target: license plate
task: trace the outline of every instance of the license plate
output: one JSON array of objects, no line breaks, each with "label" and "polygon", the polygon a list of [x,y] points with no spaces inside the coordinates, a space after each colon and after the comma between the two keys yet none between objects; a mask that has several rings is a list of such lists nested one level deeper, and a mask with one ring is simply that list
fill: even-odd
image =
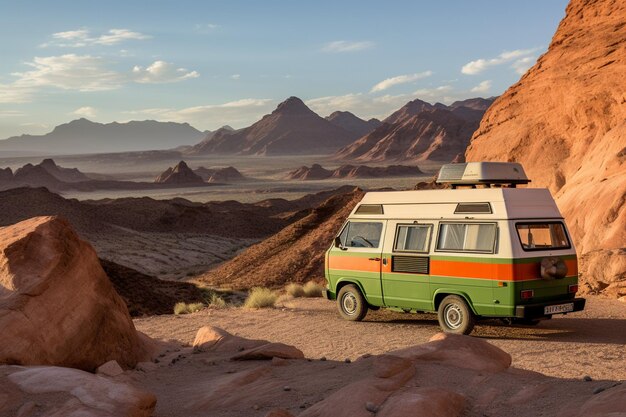
[{"label": "license plate", "polygon": [[548,315],[549,314],[554,314],[570,312],[574,311],[574,303],[568,303],[566,304],[547,306],[544,309],[544,314]]}]

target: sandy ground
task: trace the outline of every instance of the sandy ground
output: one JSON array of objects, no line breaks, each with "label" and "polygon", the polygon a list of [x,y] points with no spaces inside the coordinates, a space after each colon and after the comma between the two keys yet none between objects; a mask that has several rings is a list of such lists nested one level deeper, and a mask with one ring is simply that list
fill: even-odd
[{"label": "sandy ground", "polygon": [[[355,359],[364,354],[378,354],[423,343],[440,331],[435,315],[425,314],[420,315],[399,313],[383,310],[369,312],[364,322],[356,323],[341,320],[333,302],[321,299],[299,299],[286,302],[282,308],[251,310],[240,308],[214,309],[209,308],[194,314],[181,316],[158,316],[135,319],[136,328],[157,339],[175,339],[187,344],[192,343],[198,329],[206,324],[220,327],[234,334],[248,338],[262,339],[294,345],[303,351],[308,358],[326,357],[331,360]],[[613,381],[626,380],[626,303],[590,295],[585,311],[555,318],[532,327],[511,327],[496,321],[483,322],[476,326],[473,336],[483,338],[510,353],[513,359],[513,367],[542,373],[551,377],[579,379],[584,376]]]}]

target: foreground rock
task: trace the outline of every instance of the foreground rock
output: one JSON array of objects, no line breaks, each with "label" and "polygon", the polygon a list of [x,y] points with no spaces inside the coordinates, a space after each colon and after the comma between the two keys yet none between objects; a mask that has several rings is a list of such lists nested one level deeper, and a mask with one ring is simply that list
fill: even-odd
[{"label": "foreground rock", "polygon": [[0,400],[0,414],[6,414],[26,417],[32,415],[61,417],[65,416],[124,417],[145,417],[152,416],[156,403],[156,398],[153,394],[140,390],[121,382],[115,382],[109,379],[79,370],[59,367],[36,367],[0,366],[0,383],[3,393],[8,395],[4,403]]},{"label": "foreground rock", "polygon": [[[626,120],[626,100],[623,93],[626,80],[626,2],[572,0],[553,38],[548,50],[526,74],[500,97],[486,113],[467,150],[467,161],[519,161],[533,182],[533,187],[548,187],[556,197],[556,201],[565,217],[579,252],[586,253],[585,280],[592,288],[603,284],[594,282],[596,276],[606,283],[605,267],[611,268],[615,276],[610,282],[626,282],[626,268],[617,271],[609,265],[616,263],[625,264],[626,253],[618,250],[626,246]],[[608,255],[611,263],[602,262]]]},{"label": "foreground rock", "polygon": [[11,226],[0,228],[0,331],[2,338],[0,345],[0,363],[24,365],[56,365],[92,371],[107,361],[116,360],[122,367],[129,368],[148,355],[149,345],[136,331],[123,301],[117,294],[101,267],[95,251],[89,244],[81,240],[66,221],[55,217],[37,217]]}]

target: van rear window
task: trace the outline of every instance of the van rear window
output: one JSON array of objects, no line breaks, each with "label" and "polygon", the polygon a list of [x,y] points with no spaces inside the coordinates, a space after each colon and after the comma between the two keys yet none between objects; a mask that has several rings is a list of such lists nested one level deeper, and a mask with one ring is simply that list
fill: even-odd
[{"label": "van rear window", "polygon": [[523,249],[527,251],[553,249],[566,249],[571,247],[569,240],[565,231],[564,225],[560,222],[546,222],[536,223],[516,223],[517,232]]}]

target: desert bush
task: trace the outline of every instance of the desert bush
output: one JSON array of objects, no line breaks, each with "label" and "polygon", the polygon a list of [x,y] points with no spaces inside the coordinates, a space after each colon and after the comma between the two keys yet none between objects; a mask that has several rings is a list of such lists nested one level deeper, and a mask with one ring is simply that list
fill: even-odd
[{"label": "desert bush", "polygon": [[310,281],[305,284],[303,288],[305,298],[306,297],[322,297],[322,292],[324,287],[320,284],[313,281]]},{"label": "desert bush", "polygon": [[251,289],[243,307],[250,308],[265,308],[274,306],[278,297],[277,293],[267,288],[255,287]]},{"label": "desert bush", "polygon": [[174,314],[178,315],[181,314],[188,314],[193,313],[199,311],[204,307],[204,303],[192,303],[178,302],[174,307]]},{"label": "desert bush", "polygon": [[300,297],[304,297],[305,293],[303,286],[299,284],[295,283],[289,283],[285,288],[286,293],[295,298]]},{"label": "desert bush", "polygon": [[215,293],[213,293],[210,298],[209,300],[209,304],[211,307],[218,308],[224,308],[228,307],[226,301]]}]

